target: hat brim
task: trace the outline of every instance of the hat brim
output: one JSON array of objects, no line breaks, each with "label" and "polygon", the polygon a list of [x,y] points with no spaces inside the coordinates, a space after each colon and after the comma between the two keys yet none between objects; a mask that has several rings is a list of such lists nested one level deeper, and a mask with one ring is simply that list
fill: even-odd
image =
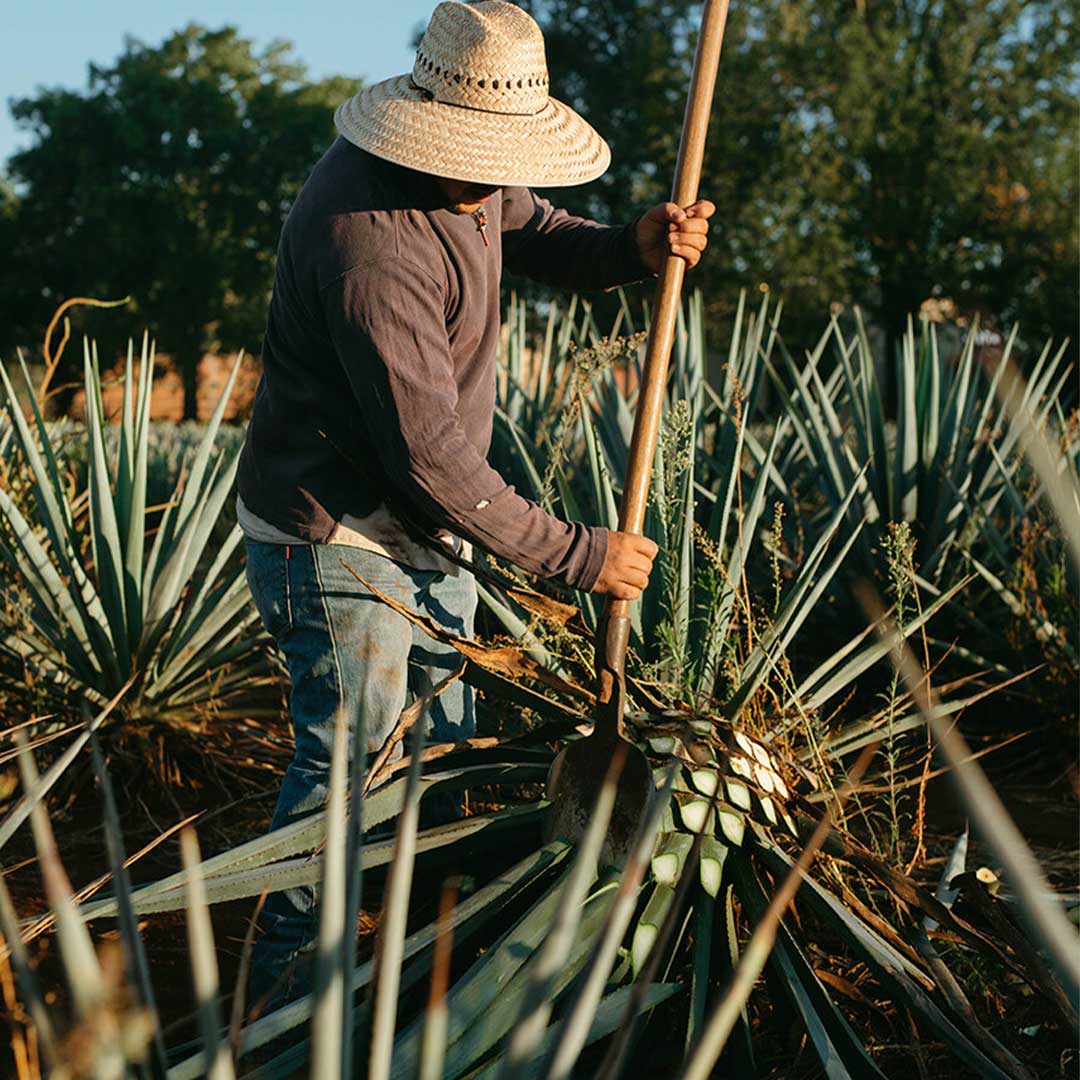
[{"label": "hat brim", "polygon": [[610,149],[598,133],[572,108],[550,97],[544,109],[532,116],[489,112],[427,100],[405,74],[366,87],[337,107],[335,118],[336,129],[350,142],[379,157],[422,172],[466,182],[497,186],[569,186],[585,183],[602,175],[610,163]]}]

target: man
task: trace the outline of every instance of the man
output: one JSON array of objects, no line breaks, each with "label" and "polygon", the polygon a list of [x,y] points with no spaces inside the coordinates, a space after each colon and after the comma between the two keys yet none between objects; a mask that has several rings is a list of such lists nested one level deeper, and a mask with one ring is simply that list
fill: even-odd
[{"label": "man", "polygon": [[[633,600],[646,585],[657,547],[647,539],[553,518],[514,491],[485,460],[492,432],[502,266],[569,290],[606,288],[647,277],[671,251],[694,265],[705,247],[711,203],[657,206],[628,227],[611,228],[570,216],[529,189],[587,182],[604,173],[611,156],[602,138],[574,111],[550,97],[542,35],[530,15],[504,0],[438,5],[410,73],[366,88],[339,107],[335,119],[340,136],[309,177],[283,228],[262,357],[264,370],[238,471],[238,513],[247,541],[247,576],[261,619],[286,656],[296,753],[286,773],[271,830],[324,805],[335,714],[343,707],[352,725],[362,720],[369,752],[381,747],[409,700],[458,668],[458,655],[430,640],[362,587],[341,563],[343,556],[369,583],[461,635],[471,634],[476,600],[474,581],[436,549],[468,542],[567,586]],[[253,989],[262,994],[277,984],[286,1000],[306,990],[310,976],[301,961],[312,952],[317,923],[312,889],[294,889],[269,897],[254,960]],[[433,702],[427,722],[434,741],[458,741],[474,733],[470,690],[457,680]],[[427,544],[406,521],[441,539]]]}]

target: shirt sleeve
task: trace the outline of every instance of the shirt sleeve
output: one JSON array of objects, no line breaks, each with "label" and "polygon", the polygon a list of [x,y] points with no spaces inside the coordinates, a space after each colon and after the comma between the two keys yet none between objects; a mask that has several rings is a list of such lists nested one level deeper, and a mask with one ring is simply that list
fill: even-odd
[{"label": "shirt sleeve", "polygon": [[512,271],[549,285],[583,291],[612,288],[651,277],[652,273],[641,261],[636,242],[635,223],[614,227],[572,215],[529,189],[504,188],[502,206],[503,264]]},{"label": "shirt sleeve", "polygon": [[380,470],[391,491],[425,523],[448,529],[529,571],[576,588],[589,590],[598,576],[607,551],[607,530],[557,519],[509,486],[469,439],[459,417],[457,390],[445,324],[441,286],[422,267],[397,255],[355,267],[323,289],[323,305],[334,346],[355,397]]}]

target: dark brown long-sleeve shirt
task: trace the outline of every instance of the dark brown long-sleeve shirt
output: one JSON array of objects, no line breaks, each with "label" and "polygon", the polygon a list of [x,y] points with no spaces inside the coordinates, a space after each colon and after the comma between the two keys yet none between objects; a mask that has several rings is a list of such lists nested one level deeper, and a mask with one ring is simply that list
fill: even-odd
[{"label": "dark brown long-sleeve shirt", "polygon": [[247,509],[277,528],[310,542],[330,542],[343,514],[362,518],[383,504],[428,528],[449,530],[526,569],[579,588],[592,586],[606,553],[607,530],[558,520],[515,492],[487,462],[493,424],[500,315],[499,284],[502,265],[540,281],[582,291],[607,287],[645,277],[631,226],[611,228],[571,216],[524,188],[504,188],[486,202],[484,234],[473,217],[444,209],[433,178],[381,161],[339,138],[314,169],[283,227],[262,358],[264,369],[238,471],[237,489]]}]

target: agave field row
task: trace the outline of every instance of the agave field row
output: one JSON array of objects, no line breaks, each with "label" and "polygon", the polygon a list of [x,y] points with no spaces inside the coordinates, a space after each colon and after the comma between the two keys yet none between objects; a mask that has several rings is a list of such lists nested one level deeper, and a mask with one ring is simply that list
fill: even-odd
[{"label": "agave field row", "polygon": [[[881,361],[859,316],[831,319],[813,348],[795,357],[784,346],[780,309],[739,302],[723,345],[707,343],[700,295],[682,310],[645,528],[660,549],[650,590],[632,608],[628,728],[653,765],[656,795],[625,868],[598,861],[617,777],[599,783],[590,832],[576,847],[544,833],[543,781],[558,748],[590,729],[595,597],[559,594],[484,556],[475,565],[488,633],[466,641],[399,605],[400,614],[461,651],[461,677],[481,692],[482,736],[463,746],[424,746],[419,701],[398,728],[407,752],[392,764],[353,752],[340,719],[327,811],[204,857],[187,829],[176,873],[133,886],[104,752],[162,738],[226,739],[225,728],[281,714],[282,671],[261,630],[243,579],[242,543],[229,506],[239,442],[220,425],[231,383],[207,428],[171,453],[148,414],[153,345],[127,355],[121,416],[104,417],[97,351],[86,345],[86,431],[43,418],[22,362],[0,368],[4,388],[0,690],[10,721],[4,758],[22,769],[0,820],[0,847],[16,851],[28,819],[39,856],[44,904],[18,912],[0,876],[0,924],[21,1002],[11,1044],[24,1076],[69,1067],[76,1043],[90,1076],[619,1077],[662,1059],[660,1075],[706,1077],[720,1064],[734,1075],[890,1076],[909,1051],[885,1051],[902,1016],[921,1067],[992,1077],[1036,1076],[1015,1023],[988,1010],[969,979],[985,971],[1041,1003],[1047,1047],[1076,1045],[1077,949],[1068,896],[1056,896],[952,727],[959,718],[1001,738],[994,700],[1039,701],[1043,728],[1067,734],[1077,655],[1080,436],[1067,346],[1022,349],[1015,333],[989,350],[974,327],[954,344],[929,323],[909,326],[896,367],[897,419],[886,421]],[[519,489],[560,516],[614,526],[627,462],[644,325],[624,300],[614,325],[601,329],[585,301],[536,313],[515,297],[507,313],[492,458]],[[265,1015],[221,987],[208,910],[304,883],[319,889],[322,918],[314,994]],[[76,895],[58,859],[49,800],[79,772],[95,775],[106,829],[101,879]],[[967,861],[964,839],[941,874],[926,872],[925,788],[937,763],[959,770],[962,792],[982,791],[971,814],[1004,879]],[[176,910],[186,913],[197,1038],[167,1039],[139,926]],[[473,812],[453,824],[420,828],[420,804],[431,791],[462,793]],[[65,981],[61,997],[39,985],[34,948],[54,934]],[[125,962],[118,977],[91,936],[117,928]],[[373,953],[353,935],[361,911],[378,912]],[[799,1035],[780,1051],[768,1035],[780,1023]],[[931,731],[946,758],[930,762]],[[484,868],[463,883],[461,865]]]}]

